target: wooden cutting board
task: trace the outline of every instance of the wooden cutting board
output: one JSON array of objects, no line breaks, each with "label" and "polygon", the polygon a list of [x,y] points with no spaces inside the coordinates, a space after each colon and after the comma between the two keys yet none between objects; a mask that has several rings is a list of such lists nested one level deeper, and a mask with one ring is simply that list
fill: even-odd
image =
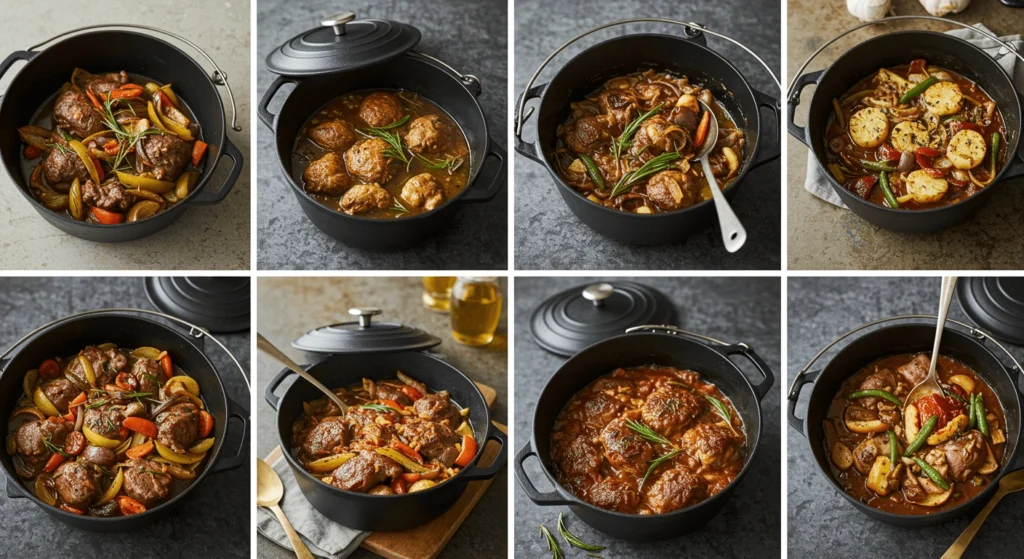
[{"label": "wooden cutting board", "polygon": [[[486,491],[492,480],[470,482],[460,499],[445,513],[427,524],[405,532],[384,532],[372,533],[362,542],[361,547],[387,559],[435,559],[439,554]],[[479,461],[480,466],[490,465],[500,450],[500,444],[490,440],[486,446]],[[486,385],[476,382],[490,408],[496,398],[496,390]],[[281,455],[281,449],[278,445],[265,459],[272,465]],[[496,427],[507,434],[507,427],[494,421]]]}]

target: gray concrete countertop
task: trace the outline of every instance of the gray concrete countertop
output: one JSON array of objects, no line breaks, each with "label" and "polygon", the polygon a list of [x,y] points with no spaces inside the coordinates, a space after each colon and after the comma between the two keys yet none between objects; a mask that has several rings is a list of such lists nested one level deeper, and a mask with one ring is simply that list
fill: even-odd
[{"label": "gray concrete countertop", "polygon": [[[6,173],[0,173],[0,268],[29,270],[114,269],[185,270],[250,269],[250,79],[249,36],[250,4],[248,0],[233,0],[213,3],[200,0],[158,0],[147,2],[112,0],[105,2],[102,9],[82,10],[80,3],[63,0],[50,0],[4,10],[0,47],[1,56],[40,43],[61,32],[84,26],[111,23],[131,23],[155,26],[188,38],[205,50],[228,76],[238,109],[238,122],[244,129],[240,132],[230,131],[230,109],[225,88],[218,88],[224,101],[229,138],[247,159],[236,184],[225,200],[214,206],[191,208],[174,223],[156,234],[133,242],[112,244],[88,242],[69,235],[50,225],[22,195]],[[224,184],[231,160],[224,157],[208,184],[208,189]],[[212,74],[212,67],[188,46],[169,38],[159,37],[179,47]],[[17,63],[0,81],[0,92],[4,92],[24,63]],[[4,134],[16,135],[16,130],[4,130]]]},{"label": "gray concrete countertop", "polygon": [[[1019,225],[1024,209],[1024,179],[1006,181],[973,218],[949,229],[929,235],[904,235],[878,228],[848,211],[818,199],[804,189],[808,159],[808,148],[789,135],[787,152],[788,170],[788,269],[1018,269],[1024,259],[1024,230]],[[843,2],[820,2],[816,0],[788,0],[788,69],[787,86],[800,66],[821,44],[859,23],[846,9]],[[1018,33],[1024,28],[1024,10],[1009,8],[994,0],[973,2],[963,13],[947,17],[966,24],[983,23],[999,36]],[[874,36],[895,31],[917,29],[949,31],[954,25],[911,21],[872,26],[854,33],[825,50],[804,72],[824,69],[850,47]],[[927,15],[917,0],[895,0],[892,7],[897,15]],[[797,124],[804,125],[814,85],[804,90],[801,105],[797,107]]]},{"label": "gray concrete countertop", "polygon": [[[377,306],[384,312],[377,319],[412,325],[442,339],[442,344],[431,350],[443,355],[445,359],[473,380],[494,387],[498,396],[490,411],[492,420],[508,424],[507,280],[500,278],[499,283],[504,297],[502,315],[494,342],[482,347],[468,347],[455,342],[450,332],[448,315],[427,310],[421,302],[422,286],[420,278],[361,277],[357,278],[260,278],[258,282],[258,331],[295,360],[302,357],[289,344],[307,331],[320,326],[352,320],[346,309],[357,306]],[[505,556],[507,547],[507,498],[508,468],[499,473],[466,520],[441,553],[440,558],[449,559]],[[282,368],[278,363],[259,353],[257,383],[259,397],[257,402],[259,435],[255,454],[265,458],[280,442],[276,434],[276,413],[261,396],[269,382]],[[257,557],[261,559],[285,559],[294,555],[262,536],[258,536]],[[377,557],[364,549],[359,549],[350,556],[356,558]],[[291,383],[287,381],[277,393],[282,394]]]},{"label": "gray concrete countertop", "polygon": [[[449,226],[417,246],[391,251],[370,251],[346,246],[317,229],[301,210],[282,170],[276,154],[274,132],[260,121],[258,139],[259,162],[258,241],[258,268],[263,269],[325,269],[329,270],[396,269],[503,270],[507,268],[507,184],[489,203],[463,204]],[[422,38],[416,49],[441,59],[460,72],[476,75],[482,83],[482,92],[478,100],[486,116],[492,141],[504,148],[507,134],[507,4],[502,0],[442,0],[430,2],[406,2],[387,0],[374,2],[362,1],[344,3],[344,10],[355,12],[358,18],[392,20],[412,25],[421,31]],[[258,95],[262,97],[276,76],[267,70],[264,60],[274,49],[292,37],[318,25],[323,17],[339,10],[339,4],[322,0],[265,0],[258,3],[258,26],[257,73]],[[277,94],[269,109],[276,114],[289,87]]]},{"label": "gray concrete countertop", "polygon": [[[169,554],[180,557],[250,557],[250,462],[243,462],[243,466],[235,470],[210,475],[185,498],[167,519],[135,531],[105,534],[71,528],[43,512],[31,500],[0,497],[0,515],[3,519],[3,550],[0,556],[36,557],[165,557]],[[33,329],[74,313],[102,308],[134,308],[156,310],[149,301],[144,290],[143,278],[97,278],[5,278],[0,281],[0,315],[5,317],[0,326],[0,347],[5,349]],[[250,406],[250,395],[244,378],[226,355],[212,343],[208,343],[206,352],[220,373],[228,397],[246,407]],[[250,336],[247,332],[217,335],[248,372],[250,360]],[[224,445],[224,452],[229,453],[239,445],[238,435],[231,435]],[[230,429],[237,433],[238,425],[233,421]],[[0,482],[6,488],[6,481],[0,473]]]},{"label": "gray concrete countertop", "polygon": [[[777,382],[762,401],[762,438],[751,466],[720,514],[696,531],[678,538],[654,542],[632,542],[612,539],[585,524],[564,507],[540,507],[531,502],[517,482],[515,492],[515,557],[544,557],[550,555],[546,541],[539,533],[539,525],[544,524],[558,538],[556,530],[558,514],[564,511],[567,528],[586,543],[607,547],[599,553],[604,558],[626,557],[643,559],[661,557],[779,557],[781,553],[780,530],[781,505],[779,500],[781,460],[779,417],[779,393]],[[672,301],[680,314],[676,324],[686,330],[734,343],[745,342],[758,352],[778,378],[780,362],[780,284],[777,278],[618,278],[633,280],[655,287]],[[570,287],[600,280],[593,278],[521,278],[516,279],[515,316],[515,450],[522,448],[531,439],[534,410],[544,385],[565,359],[542,350],[533,340],[529,330],[529,318],[534,309],[546,298]],[[525,461],[526,471],[539,491],[552,490],[536,458]],[[559,539],[567,557],[583,557],[582,551],[571,548]],[[741,363],[741,368],[753,378],[758,374]]]},{"label": "gray concrete countertop", "polygon": [[[775,160],[747,174],[732,201],[734,210],[747,229],[748,242],[737,254],[730,255],[723,247],[717,223],[677,245],[644,248],[625,245],[599,235],[578,219],[566,206],[546,168],[523,156],[515,157],[515,268],[522,270],[566,269],[630,270],[667,269],[780,269],[780,211],[781,165]],[[778,3],[765,0],[729,0],[710,3],[680,2],[670,0],[606,2],[599,4],[577,0],[553,3],[536,0],[516,1],[515,34],[515,91],[516,100],[542,61],[572,36],[596,26],[621,19],[656,17],[701,23],[742,43],[765,59],[776,75],[780,75],[780,13]],[[664,24],[633,24],[600,31],[581,40],[560,53],[539,76],[537,84],[549,81],[570,58],[601,41],[626,34],[655,32],[681,36],[683,27]],[[755,89],[777,98],[782,94],[765,69],[754,58],[726,40],[708,36],[708,46],[732,62]],[[536,142],[536,116],[523,125],[523,139],[528,142]],[[776,126],[771,115],[761,111],[764,128]]]},{"label": "gray concrete countertop", "polygon": [[[852,506],[823,477],[803,435],[788,426],[788,549],[790,558],[819,557],[856,552],[857,556],[918,558],[939,557],[956,539],[973,519],[969,516],[937,526],[921,529],[903,529],[870,519]],[[909,314],[932,314],[936,312],[940,287],[940,278],[790,278],[788,287],[788,373],[783,385],[788,387],[794,375],[823,347],[852,328],[878,319]],[[1018,557],[1024,541],[1020,528],[1024,520],[1024,495],[1018,493],[1006,496],[990,515],[963,557]],[[955,301],[951,306],[948,318],[971,323]],[[807,399],[811,386],[806,386],[796,413],[798,417],[805,417]],[[1007,345],[1017,360],[1024,359],[1024,348]],[[1008,361],[1000,350],[992,348],[1003,363]],[[834,353],[833,349],[817,365],[822,366]]]}]

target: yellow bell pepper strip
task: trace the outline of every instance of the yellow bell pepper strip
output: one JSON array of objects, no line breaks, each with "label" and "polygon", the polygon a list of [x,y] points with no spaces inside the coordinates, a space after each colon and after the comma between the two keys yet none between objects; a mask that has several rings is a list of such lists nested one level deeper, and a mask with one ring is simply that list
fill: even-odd
[{"label": "yellow bell pepper strip", "polygon": [[85,375],[85,380],[92,386],[96,386],[96,379],[94,370],[91,363],[88,358],[82,355],[81,354],[78,358],[83,368]]},{"label": "yellow bell pepper strip", "polygon": [[196,472],[176,464],[166,464],[167,473],[176,479],[186,481],[196,478]]},{"label": "yellow bell pepper strip", "polygon": [[307,464],[307,468],[311,471],[318,473],[325,473],[333,471],[355,456],[355,453],[345,453],[337,454],[316,460]]},{"label": "yellow bell pepper strip", "polygon": [[67,142],[70,148],[74,150],[78,154],[86,168],[90,177],[94,183],[99,184],[101,178],[97,169],[94,164],[94,160],[85,145],[78,141],[72,139]]},{"label": "yellow bell pepper strip", "polygon": [[194,454],[203,454],[209,451],[212,447],[216,438],[210,437],[202,440],[197,443],[188,449],[188,452]]},{"label": "yellow bell pepper strip", "polygon": [[82,431],[91,444],[106,448],[115,449],[122,445],[122,441],[115,439],[111,439],[100,435],[91,430],[88,425],[83,425]]},{"label": "yellow bell pepper strip", "polygon": [[[120,182],[126,186],[150,191],[158,194],[162,194],[175,188],[175,183],[167,181],[163,181],[147,177],[138,176],[118,171],[116,173]],[[150,358],[157,359],[159,355]]]},{"label": "yellow bell pepper strip", "polygon": [[47,482],[52,477],[45,473],[38,476],[35,482],[35,490],[37,497],[45,503],[51,506],[56,506],[56,498],[49,488]]},{"label": "yellow bell pepper strip", "polygon": [[377,448],[376,452],[381,455],[386,457],[398,463],[406,469],[414,473],[424,474],[432,471],[430,469],[418,464],[398,450],[393,448]]},{"label": "yellow bell pepper strip", "polygon": [[164,94],[165,94],[170,101],[172,105],[176,107],[180,104],[178,99],[176,95],[172,89],[172,84],[166,84],[158,89]]},{"label": "yellow bell pepper strip", "polygon": [[195,171],[187,171],[181,175],[177,181],[175,189],[175,195],[178,200],[183,200],[188,196],[196,182],[199,175],[199,173]]},{"label": "yellow bell pepper strip", "polygon": [[124,479],[123,469],[119,468],[113,481],[106,491],[101,496],[97,501],[94,506],[104,505],[114,499],[119,492],[123,485]]},{"label": "yellow bell pepper strip", "polygon": [[157,113],[155,107],[151,101],[147,103],[147,112],[150,120],[153,125],[158,129],[166,133],[173,133],[165,127],[160,120]]},{"label": "yellow bell pepper strip", "polygon": [[201,455],[196,455],[189,453],[178,453],[174,451],[157,441],[154,441],[155,446],[160,456],[172,462],[179,464],[192,464],[200,462],[205,458],[205,454]]},{"label": "yellow bell pepper strip", "polygon": [[190,130],[186,127],[174,121],[157,111],[157,115],[160,121],[167,130],[176,135],[181,139],[187,141],[193,142],[194,138]]},{"label": "yellow bell pepper strip", "polygon": [[33,399],[35,406],[47,416],[50,417],[54,417],[60,415],[58,410],[45,394],[40,387],[37,386],[33,394]]},{"label": "yellow bell pepper strip", "polygon": [[191,394],[198,396],[200,395],[200,389],[198,383],[191,377],[183,375],[175,376],[168,379],[167,383],[176,382],[180,382]]},{"label": "yellow bell pepper strip", "polygon": [[35,387],[38,382],[39,376],[39,372],[36,368],[26,373],[26,374],[23,380],[23,391],[27,397],[32,398],[32,394]]},{"label": "yellow bell pepper strip", "polygon": [[159,359],[162,352],[156,348],[145,346],[136,349],[131,352],[131,356],[138,358],[147,358],[155,360]]}]

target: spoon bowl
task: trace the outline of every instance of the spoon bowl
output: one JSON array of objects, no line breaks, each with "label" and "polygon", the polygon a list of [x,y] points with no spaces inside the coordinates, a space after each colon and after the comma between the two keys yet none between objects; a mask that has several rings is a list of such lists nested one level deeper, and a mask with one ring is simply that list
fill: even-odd
[{"label": "spoon bowl", "polygon": [[996,505],[1006,494],[1024,490],[1024,468],[1005,475],[1000,481],[997,491],[983,509],[940,559],[958,559],[962,556],[982,525]]},{"label": "spoon bowl", "polygon": [[263,459],[257,458],[257,505],[268,508],[275,514],[285,531],[298,559],[314,559],[314,557],[293,527],[278,504],[283,496],[283,483],[274,469]]},{"label": "spoon bowl", "polygon": [[745,229],[732,209],[718,185],[717,181],[712,173],[708,158],[717,141],[719,129],[717,121],[711,108],[702,101],[697,100],[703,111],[710,115],[708,131],[697,155],[701,163],[704,175],[709,184],[716,210],[722,235],[724,245],[727,251],[731,253],[738,251],[744,244],[746,240],[746,233]]}]

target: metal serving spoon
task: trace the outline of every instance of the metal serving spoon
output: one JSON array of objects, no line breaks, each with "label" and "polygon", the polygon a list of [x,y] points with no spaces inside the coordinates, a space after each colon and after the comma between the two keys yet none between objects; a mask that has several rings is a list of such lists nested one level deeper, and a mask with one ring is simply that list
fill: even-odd
[{"label": "metal serving spoon", "polygon": [[915,402],[919,399],[935,393],[944,394],[939,383],[937,373],[937,364],[939,356],[939,349],[942,336],[957,278],[956,276],[943,277],[940,293],[940,304],[937,319],[936,330],[928,377],[911,390],[906,400],[907,404]]},{"label": "metal serving spoon", "polygon": [[997,491],[979,514],[974,519],[961,535],[940,559],[957,559],[962,556],[984,522],[995,507],[1004,496],[1010,493],[1024,490],[1024,470],[1019,470],[1004,476],[1000,481]]},{"label": "metal serving spoon", "polygon": [[275,346],[261,334],[257,333],[257,347],[266,354],[277,361],[309,382],[330,398],[333,403],[338,406],[343,416],[347,412],[348,406],[331,390],[303,369]]},{"label": "metal serving spoon", "polygon": [[270,465],[266,463],[263,459],[257,458],[257,497],[256,501],[258,506],[269,508],[276,516],[285,531],[298,559],[314,559],[313,555],[301,539],[280,507],[279,503],[283,496],[283,485],[280,478]]},{"label": "metal serving spoon", "polygon": [[719,129],[717,121],[711,108],[702,101],[697,100],[701,107],[710,114],[708,132],[700,151],[696,156],[701,162],[704,174],[709,184],[716,209],[724,243],[726,250],[731,253],[738,251],[744,244],[746,239],[746,230],[733,211],[726,198],[720,189],[710,167],[708,158],[717,141]]}]

